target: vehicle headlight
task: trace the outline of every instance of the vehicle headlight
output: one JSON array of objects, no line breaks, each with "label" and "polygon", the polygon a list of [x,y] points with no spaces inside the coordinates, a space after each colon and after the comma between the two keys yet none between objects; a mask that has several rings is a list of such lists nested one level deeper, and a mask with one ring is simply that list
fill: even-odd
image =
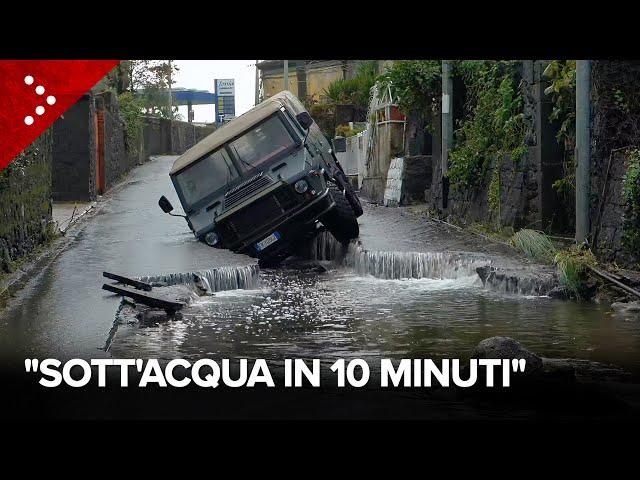
[{"label": "vehicle headlight", "polygon": [[297,181],[294,186],[295,191],[300,194],[304,193],[308,190],[309,186],[308,182],[306,180],[302,179],[302,180]]},{"label": "vehicle headlight", "polygon": [[217,244],[219,240],[219,236],[214,232],[210,232],[205,235],[205,243],[208,245],[213,247]]}]

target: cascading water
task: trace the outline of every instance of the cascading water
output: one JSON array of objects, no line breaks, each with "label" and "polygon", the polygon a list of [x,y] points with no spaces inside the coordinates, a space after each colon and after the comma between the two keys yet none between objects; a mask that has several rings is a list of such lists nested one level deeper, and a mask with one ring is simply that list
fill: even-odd
[{"label": "cascading water", "polygon": [[475,254],[460,252],[414,252],[392,251],[371,251],[364,249],[359,241],[353,242],[347,247],[336,241],[330,233],[324,232],[316,237],[312,250],[316,260],[329,260],[354,270],[358,275],[365,276],[369,275],[381,279],[421,279],[450,280],[479,278],[486,289],[503,293],[526,295],[546,295],[557,286],[557,278],[552,274],[537,269],[533,272],[526,269],[513,270],[515,269],[504,270],[494,266],[492,260]]},{"label": "cascading water", "polygon": [[338,263],[343,261],[351,246],[346,246],[335,240],[332,234],[327,231],[323,231],[314,237],[311,247],[311,257],[313,260],[324,261],[334,261]]},{"label": "cascading water", "polygon": [[369,251],[355,247],[347,258],[347,265],[352,266],[359,275],[371,275],[377,278],[386,279],[420,279],[424,278],[439,279],[453,279],[466,278],[476,275],[476,268],[482,265],[486,265],[487,261],[473,260],[459,255],[440,252],[406,252],[384,251]]},{"label": "cascading water", "polygon": [[329,232],[323,232],[316,237],[312,251],[315,255],[315,260],[330,260],[349,268],[354,269],[358,275],[369,275],[382,279],[419,279],[423,278],[440,279],[454,279],[475,276],[477,267],[484,266],[491,263],[484,259],[472,258],[468,255],[439,252],[409,252],[387,251],[370,251],[363,248],[359,241],[353,242],[347,246],[339,244]]},{"label": "cascading water", "polygon": [[258,287],[260,282],[258,265],[249,265],[245,266],[226,266],[193,272],[177,273],[162,275],[140,277],[138,280],[149,283],[160,283],[168,286],[177,285],[190,285],[195,287],[198,282],[198,277],[201,281],[201,285],[205,287],[208,293],[212,293],[222,291],[240,289],[254,289]]}]

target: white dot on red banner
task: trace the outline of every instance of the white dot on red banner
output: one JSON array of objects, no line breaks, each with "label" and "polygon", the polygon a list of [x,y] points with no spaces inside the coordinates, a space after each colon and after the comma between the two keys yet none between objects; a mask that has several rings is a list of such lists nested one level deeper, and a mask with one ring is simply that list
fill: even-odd
[{"label": "white dot on red banner", "polygon": [[24,119],[24,123],[27,125],[32,125],[34,122],[34,118],[31,116],[26,116]]},{"label": "white dot on red banner", "polygon": [[34,79],[31,75],[27,75],[26,77],[25,75],[24,81],[26,85],[29,85],[33,84],[34,80]]},{"label": "white dot on red banner", "polygon": [[52,105],[56,103],[56,97],[51,95],[47,97],[46,102],[50,105]]},{"label": "white dot on red banner", "polygon": [[44,114],[45,110],[46,109],[42,106],[37,106],[35,110],[36,112],[36,114],[40,115]]},{"label": "white dot on red banner", "polygon": [[45,91],[45,89],[42,85],[38,85],[35,90],[38,95],[42,95]]}]

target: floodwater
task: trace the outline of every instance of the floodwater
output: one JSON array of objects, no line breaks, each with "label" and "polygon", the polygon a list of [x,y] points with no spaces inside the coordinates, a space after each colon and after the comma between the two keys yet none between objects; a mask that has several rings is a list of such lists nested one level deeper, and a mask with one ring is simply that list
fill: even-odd
[{"label": "floodwater", "polygon": [[[514,294],[490,290],[482,285],[474,268],[487,264],[517,267],[534,275],[537,270],[505,247],[408,214],[406,210],[367,206],[361,219],[361,245],[342,251],[330,242],[316,246],[322,269],[287,267],[258,271],[252,258],[208,247],[194,239],[181,219],[165,216],[155,203],[162,193],[178,204],[167,174],[174,158],[163,156],[135,170],[128,184],[110,196],[95,215],[70,231],[72,242],[51,266],[33,279],[0,315],[0,353],[5,361],[21,362],[25,357],[92,358],[104,356],[136,358],[266,358],[277,362],[285,358],[319,358],[329,361],[337,358],[468,357],[479,340],[496,335],[510,336],[541,356],[587,359],[619,366],[635,373],[640,372],[640,319],[637,313],[622,315],[602,306],[550,299],[526,291]],[[208,279],[213,294],[197,299],[173,319],[141,322],[131,307],[121,305],[120,298],[101,290],[103,270],[176,284],[189,283],[195,270]]]},{"label": "floodwater", "polygon": [[543,356],[587,359],[620,366],[630,370],[640,370],[640,324],[637,318],[615,315],[608,308],[535,296],[506,294],[485,289],[477,276],[463,271],[457,277],[449,271],[449,278],[384,279],[358,273],[354,268],[323,262],[327,272],[291,269],[262,270],[258,288],[223,291],[196,300],[178,319],[144,324],[132,319],[133,312],[121,311],[121,322],[110,350],[115,357],[129,356],[164,359],[183,358],[194,360],[202,357],[223,358],[264,358],[276,361],[286,358],[319,358],[328,362],[340,358],[363,358],[375,361],[379,358],[468,358],[473,347],[482,339],[496,335],[513,337],[531,350]]}]

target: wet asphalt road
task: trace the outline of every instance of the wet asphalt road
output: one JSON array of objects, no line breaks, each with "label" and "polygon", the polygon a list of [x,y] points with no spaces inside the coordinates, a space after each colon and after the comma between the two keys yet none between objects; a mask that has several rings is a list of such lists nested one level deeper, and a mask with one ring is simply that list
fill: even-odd
[{"label": "wet asphalt road", "polygon": [[66,234],[72,237],[72,243],[49,267],[26,286],[0,315],[0,354],[7,361],[31,355],[48,356],[64,359],[77,357],[94,358],[109,355],[101,350],[121,299],[100,289],[106,280],[101,273],[107,271],[128,276],[138,276],[186,272],[223,265],[239,265],[255,263],[251,258],[220,249],[213,249],[195,240],[184,220],[164,214],[157,205],[158,198],[164,194],[176,207],[175,213],[180,212],[180,205],[168,175],[171,166],[176,157],[161,157],[133,170],[123,185],[99,200],[97,212],[70,229]]},{"label": "wet asphalt road", "polygon": [[[186,309],[181,320],[148,325],[124,322],[119,326],[109,352],[103,349],[121,303],[120,298],[101,290],[104,270],[129,276],[157,276],[227,266],[252,265],[256,260],[197,242],[182,219],[165,215],[156,204],[163,193],[176,207],[179,203],[167,174],[175,157],[160,157],[134,170],[123,186],[103,197],[96,212],[71,229],[72,243],[46,270],[32,280],[0,314],[0,354],[4,362],[20,364],[25,357],[88,358],[104,357],[211,358],[268,358],[276,361],[289,357],[333,359],[343,357],[434,357],[467,355],[479,340],[494,335],[512,336],[534,351],[547,356],[584,358],[617,364],[632,369],[640,366],[640,323],[614,315],[603,307],[520,295],[505,295],[485,290],[471,268],[455,269],[435,255],[436,278],[386,280],[331,264],[325,274],[283,269],[262,271],[260,288],[219,293]],[[404,252],[472,252],[477,258],[512,267],[533,269],[509,248],[409,213],[406,209],[393,209],[368,205],[360,219],[362,244],[369,250]]]}]

